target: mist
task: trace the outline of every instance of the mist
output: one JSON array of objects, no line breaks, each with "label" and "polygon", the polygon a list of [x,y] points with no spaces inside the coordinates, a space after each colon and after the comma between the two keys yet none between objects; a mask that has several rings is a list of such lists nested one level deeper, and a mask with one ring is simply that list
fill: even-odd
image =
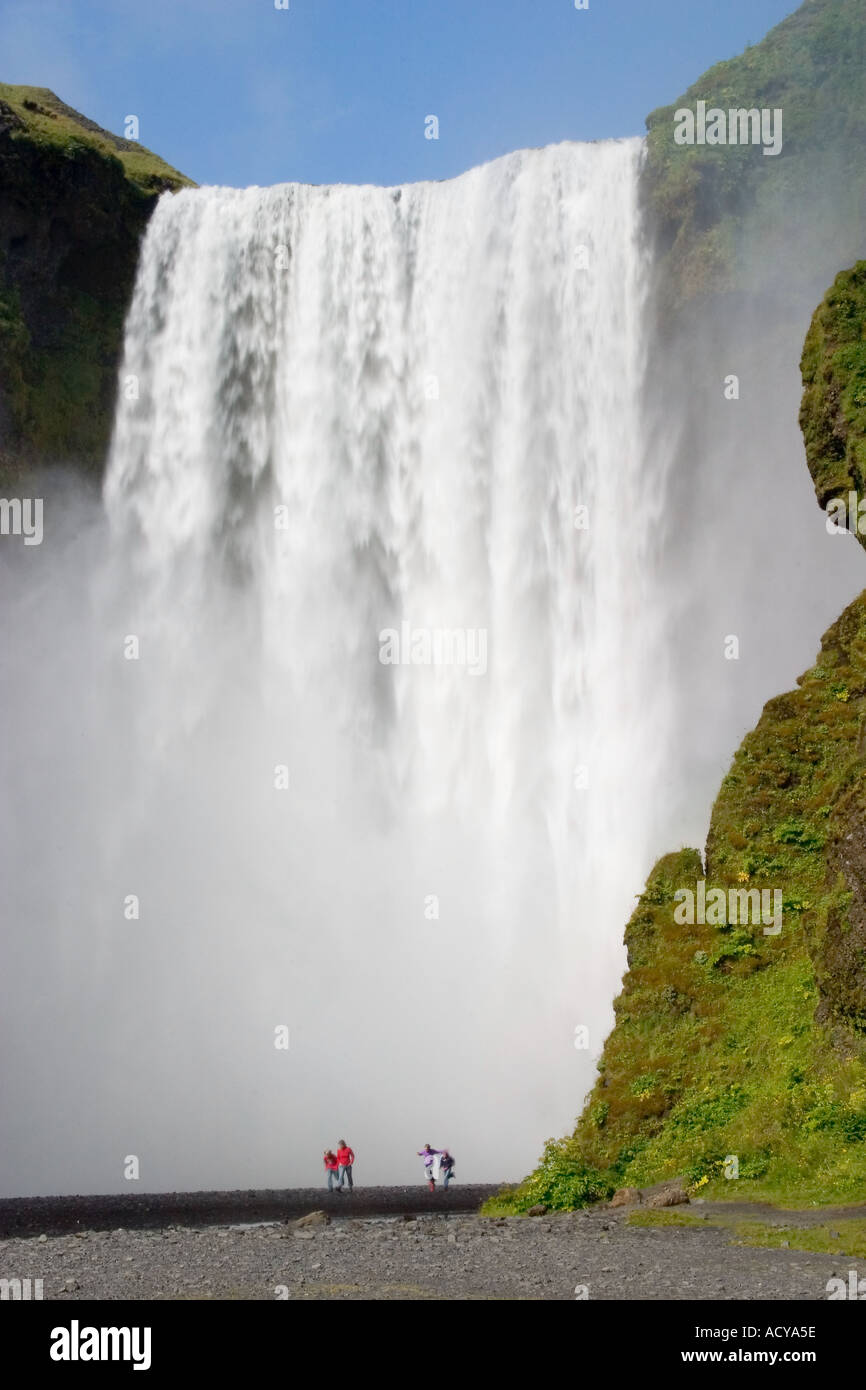
[{"label": "mist", "polygon": [[[719,779],[762,704],[812,662],[821,633],[863,584],[856,541],[828,534],[811,488],[796,423],[799,358],[812,283],[791,303],[726,308],[664,346],[651,327],[652,257],[638,211],[642,142],[615,141],[518,153],[440,185],[188,191],[161,199],[147,234],[129,320],[104,497],[64,473],[45,476],[43,545],[2,544],[3,904],[8,956],[0,984],[4,1045],[2,1194],[304,1186],[321,1180],[321,1150],[344,1136],[357,1152],[357,1183],[418,1181],[422,1144],[450,1147],[463,1181],[516,1180],[535,1163],[545,1138],[568,1130],[591,1084],[625,963],[621,932],[657,854],[702,841]],[[380,633],[402,626],[487,634],[487,665],[382,663]],[[740,400],[723,399],[727,373],[741,375]],[[727,635],[739,635],[740,660],[724,659]],[[138,1181],[123,1176],[128,1156],[139,1159]]]}]

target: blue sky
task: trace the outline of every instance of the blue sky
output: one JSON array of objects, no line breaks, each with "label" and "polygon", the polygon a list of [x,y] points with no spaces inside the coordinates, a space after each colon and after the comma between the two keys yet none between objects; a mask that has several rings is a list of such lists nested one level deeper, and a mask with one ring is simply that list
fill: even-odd
[{"label": "blue sky", "polygon": [[[646,113],[673,99],[715,61],[737,54],[798,6],[793,0],[591,0],[580,12],[569,0],[292,0],[287,11],[275,9],[274,0],[5,0],[0,15],[0,81],[46,86],[107,128],[120,132],[127,114],[139,116],[141,141],[200,183],[265,184],[289,181],[394,183],[449,176],[518,147],[643,133]],[[439,141],[424,139],[424,118],[434,113],[440,121]]]}]

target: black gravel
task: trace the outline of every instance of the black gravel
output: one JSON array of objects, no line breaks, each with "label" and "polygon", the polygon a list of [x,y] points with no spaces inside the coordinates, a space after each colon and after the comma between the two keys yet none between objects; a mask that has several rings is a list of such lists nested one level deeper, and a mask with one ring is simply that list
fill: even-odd
[{"label": "black gravel", "polygon": [[336,1217],[475,1212],[489,1196],[502,1189],[502,1185],[460,1185],[454,1182],[447,1192],[440,1189],[431,1194],[425,1186],[397,1187],[356,1187],[351,1194],[328,1193],[326,1188],[157,1194],[149,1193],[0,1199],[0,1239],[15,1236],[55,1235],[78,1230],[147,1229],[179,1225],[190,1227],[294,1219],[314,1210],[324,1210]]},{"label": "black gravel", "polygon": [[536,1218],[494,1219],[456,1213],[336,1219],[316,1218],[304,1226],[282,1221],[264,1225],[179,1227],[79,1231],[0,1241],[0,1278],[42,1280],[42,1298],[74,1303],[80,1300],[443,1300],[748,1300],[755,1303],[782,1299],[815,1302],[828,1300],[828,1279],[866,1273],[856,1257],[738,1246],[731,1232],[710,1226],[641,1228],[629,1225],[625,1211],[598,1211]]}]

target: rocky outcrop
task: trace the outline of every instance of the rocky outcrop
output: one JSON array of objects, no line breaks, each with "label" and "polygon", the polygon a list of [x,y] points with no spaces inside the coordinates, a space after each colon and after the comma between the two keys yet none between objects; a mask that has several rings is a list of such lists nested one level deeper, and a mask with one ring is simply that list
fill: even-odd
[{"label": "rocky outcrop", "polygon": [[101,129],[44,89],[0,85],[0,471],[6,479],[33,464],[65,463],[95,474],[101,469],[109,437],[124,316],[132,292],[141,236],[159,194],[190,182],[143,147]]},{"label": "rocky outcrop", "polygon": [[800,413],[800,423],[805,443],[807,460],[821,507],[838,500],[842,505],[837,524],[844,524],[866,546],[866,358],[866,261],[861,261],[851,269],[839,274],[814,316],[804,345],[801,368],[805,388]]}]

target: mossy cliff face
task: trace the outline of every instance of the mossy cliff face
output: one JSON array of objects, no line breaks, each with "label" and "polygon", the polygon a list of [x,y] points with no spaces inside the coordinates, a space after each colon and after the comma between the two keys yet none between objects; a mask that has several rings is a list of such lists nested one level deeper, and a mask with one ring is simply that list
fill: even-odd
[{"label": "mossy cliff face", "polygon": [[[657,240],[659,302],[664,317],[698,306],[709,297],[730,292],[796,300],[796,282],[817,275],[810,289],[810,304],[837,269],[863,255],[866,218],[866,9],[861,0],[807,0],[798,10],[740,56],[715,65],[672,104],[652,112],[648,118],[647,156],[643,184],[644,199]],[[700,99],[710,108],[782,110],[782,151],[769,157],[753,145],[676,145],[674,113],[680,108],[695,110]],[[762,254],[762,247],[776,247],[774,255]]]},{"label": "mossy cliff face", "polygon": [[808,463],[820,504],[825,507],[836,498],[845,503],[849,527],[866,546],[866,516],[860,517],[848,506],[850,491],[856,493],[858,504],[866,495],[866,261],[859,262],[852,270],[841,273],[814,315],[804,347],[801,366],[805,389],[800,414]]},{"label": "mossy cliff face", "polygon": [[[795,1203],[866,1199],[866,592],[851,604],[824,637],[818,659],[793,691],[771,700],[737,752],[715,802],[704,860],[695,848],[668,855],[656,864],[625,932],[628,966],[594,1087],[572,1137],[547,1144],[542,1164],[506,1203],[521,1210],[538,1201],[568,1207],[611,1193],[617,1186],[641,1186],[682,1175],[711,1195],[731,1198],[768,1197]],[[863,265],[838,280],[816,315],[804,355],[804,420],[817,471],[834,464],[833,488],[860,477],[866,431],[862,348],[866,326]],[[702,879],[707,900],[712,889],[722,889],[726,911],[700,914],[696,905]],[[766,891],[767,917],[742,911],[752,891]],[[695,894],[694,921],[688,922],[681,889]]]},{"label": "mossy cliff face", "polygon": [[123,320],[132,291],[141,236],[159,194],[190,182],[139,145],[112,135],[70,109],[48,90],[0,85],[0,474],[8,480],[35,463],[66,463],[97,473],[103,462],[110,431]]}]

